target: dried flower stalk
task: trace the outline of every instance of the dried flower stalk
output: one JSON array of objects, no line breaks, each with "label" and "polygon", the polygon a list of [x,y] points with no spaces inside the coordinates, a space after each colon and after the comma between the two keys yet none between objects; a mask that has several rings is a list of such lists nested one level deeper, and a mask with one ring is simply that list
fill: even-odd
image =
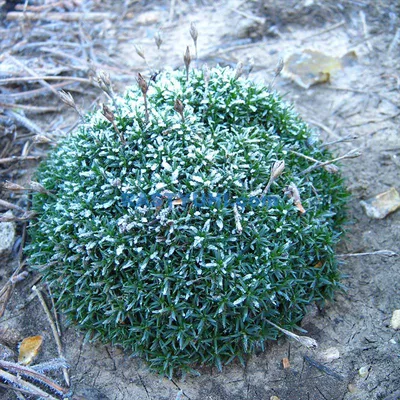
[{"label": "dried flower stalk", "polygon": [[138,73],[137,80],[139,87],[141,90],[143,96],[145,108],[145,117],[146,125],[149,121],[149,117],[148,104],[147,99],[148,85],[146,81],[140,73]]},{"label": "dried flower stalk", "polygon": [[189,46],[187,46],[186,51],[184,55],[184,62],[186,70],[186,79],[188,82],[189,78],[189,69],[191,61],[192,60],[191,57]]},{"label": "dried flower stalk", "polygon": [[292,338],[297,341],[305,347],[314,349],[318,347],[318,344],[316,340],[312,338],[305,336],[300,336],[293,333],[280,327],[267,319],[265,319],[265,321],[286,335]]},{"label": "dried flower stalk", "polygon": [[299,191],[296,185],[295,185],[292,181],[286,189],[285,188],[285,193],[288,197],[293,199],[294,204],[303,215],[306,211],[302,205]]},{"label": "dried flower stalk", "polygon": [[267,185],[264,190],[264,194],[267,194],[269,191],[271,186],[276,179],[283,173],[285,166],[285,161],[283,160],[277,160],[273,165],[271,169],[271,174],[268,182]]},{"label": "dried flower stalk", "polygon": [[184,116],[184,106],[181,100],[180,99],[176,99],[174,105],[174,110],[179,113],[182,119],[182,123],[183,122],[185,121]]},{"label": "dried flower stalk", "polygon": [[282,58],[280,58],[276,67],[274,70],[274,75],[268,87],[268,88],[270,91],[273,87],[277,78],[281,73],[284,67],[284,62]]},{"label": "dried flower stalk", "polygon": [[198,33],[197,29],[194,23],[192,21],[190,29],[190,34],[193,40],[195,48],[195,59],[197,59],[198,55],[197,45]]},{"label": "dried flower stalk", "polygon": [[126,143],[123,133],[120,131],[115,122],[115,116],[111,109],[107,106],[108,105],[103,104],[103,114],[106,119],[110,122],[111,122],[115,130],[118,134],[120,137],[121,142],[124,144]]},{"label": "dried flower stalk", "polygon": [[160,48],[163,42],[162,36],[160,31],[157,31],[154,37],[155,42],[158,50],[160,50]]},{"label": "dried flower stalk", "polygon": [[236,66],[235,71],[235,75],[234,79],[236,80],[237,79],[241,76],[243,75],[244,70],[244,66],[242,62],[240,61],[239,61]]},{"label": "dried flower stalk", "polygon": [[84,117],[82,112],[76,104],[74,99],[71,93],[62,90],[58,92],[58,93],[60,100],[64,102],[65,104],[73,109],[77,112],[80,117],[82,121],[84,121]]},{"label": "dried flower stalk", "polygon": [[361,152],[360,152],[356,149],[354,149],[344,155],[325,162],[319,162],[300,172],[300,176],[308,173],[318,168],[327,166],[341,160],[346,159],[356,158],[360,156],[361,156]]},{"label": "dried flower stalk", "polygon": [[[32,288],[32,290],[36,295],[38,298],[47,317],[49,323],[51,327],[52,331],[57,347],[58,353],[60,358],[64,358],[63,354],[61,341],[58,332],[57,328],[52,318],[51,314],[43,297],[39,289],[34,285]],[[70,380],[67,368],[63,367],[62,369],[63,371],[64,379],[68,387],[70,386]]]}]

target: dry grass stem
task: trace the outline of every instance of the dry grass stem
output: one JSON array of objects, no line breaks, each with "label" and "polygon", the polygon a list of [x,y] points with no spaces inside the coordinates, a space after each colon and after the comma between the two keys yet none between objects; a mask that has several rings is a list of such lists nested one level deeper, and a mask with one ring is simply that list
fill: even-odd
[{"label": "dry grass stem", "polygon": [[190,34],[193,40],[195,49],[195,59],[199,58],[198,57],[198,50],[197,46],[198,32],[196,27],[194,23],[192,21],[190,29]]},{"label": "dry grass stem", "polygon": [[11,104],[0,102],[0,107],[15,110],[20,110],[24,111],[28,113],[39,113],[56,112],[60,111],[60,108],[56,107],[46,107],[27,105],[15,104],[11,103]]},{"label": "dry grass stem", "polygon": [[108,105],[103,104],[103,114],[106,119],[112,124],[114,129],[118,134],[120,138],[121,143],[125,144],[126,142],[124,137],[123,132],[120,131],[115,122],[115,116],[111,109],[107,106]]},{"label": "dry grass stem", "polygon": [[6,18],[9,21],[54,21],[73,22],[84,21],[97,22],[101,22],[107,20],[113,21],[118,19],[119,17],[115,15],[109,13],[97,12],[70,12],[65,13],[57,12],[46,12],[42,13],[28,12],[8,12]]},{"label": "dry grass stem", "polygon": [[25,212],[26,210],[14,204],[1,199],[0,200],[0,207],[2,207],[6,209],[12,209],[21,212]]},{"label": "dry grass stem", "polygon": [[42,157],[40,156],[11,156],[13,157],[9,157],[0,159],[0,165],[14,162],[25,161],[39,160]]},{"label": "dry grass stem", "polygon": [[186,49],[184,56],[184,61],[186,72],[186,79],[188,82],[189,78],[189,70],[192,58],[191,57],[189,46],[187,46]]},{"label": "dry grass stem", "polygon": [[[52,316],[42,295],[39,289],[34,285],[32,288],[32,290],[37,296],[40,302],[45,313],[52,330],[53,335],[55,340],[58,352],[58,354],[60,358],[64,358],[62,348],[62,346],[59,334],[56,326],[52,318]],[[68,372],[67,368],[63,368],[63,373],[65,381],[68,387],[69,385],[70,387],[70,381]]]},{"label": "dry grass stem", "polygon": [[265,321],[283,333],[287,336],[297,341],[305,347],[314,349],[318,347],[318,344],[316,340],[312,338],[305,336],[300,336],[295,334],[280,327],[267,319]]},{"label": "dry grass stem", "polygon": [[244,70],[244,66],[242,62],[240,61],[239,61],[236,66],[235,72],[235,76],[234,79],[237,79],[243,75]]},{"label": "dry grass stem", "polygon": [[[337,173],[339,172],[339,168],[336,165],[332,164],[328,164],[323,167],[327,172],[332,173]],[[297,151],[289,150],[291,153],[308,160],[317,163],[319,163],[319,161],[314,158],[308,156],[298,152]]]},{"label": "dry grass stem", "polygon": [[346,159],[350,159],[359,157],[362,154],[356,149],[354,149],[344,155],[325,162],[316,163],[308,168],[301,172],[300,171],[300,175],[304,175],[318,168],[323,167],[341,160]]},{"label": "dry grass stem", "polygon": [[148,104],[147,99],[148,85],[146,81],[140,73],[138,73],[137,78],[137,80],[139,87],[141,90],[143,96],[145,108],[145,119],[146,125],[149,121],[149,115]]},{"label": "dry grass stem", "polygon": [[368,256],[375,255],[389,257],[394,257],[399,255],[395,252],[390,250],[377,250],[379,251],[368,252],[358,253],[338,254],[337,253],[337,257],[343,257],[341,258],[351,257]]}]

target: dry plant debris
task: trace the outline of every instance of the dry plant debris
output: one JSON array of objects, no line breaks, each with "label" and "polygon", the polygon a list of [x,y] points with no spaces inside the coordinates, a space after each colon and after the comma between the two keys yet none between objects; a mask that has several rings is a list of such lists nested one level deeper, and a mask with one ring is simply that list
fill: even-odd
[{"label": "dry plant debris", "polygon": [[43,341],[43,337],[39,335],[26,338],[22,341],[19,347],[18,362],[23,365],[27,365],[31,364],[38,353]]},{"label": "dry plant debris", "polygon": [[330,81],[331,75],[345,66],[353,62],[356,56],[354,51],[350,52],[339,58],[324,54],[318,51],[306,49],[298,53],[291,54],[285,61],[282,73],[286,76],[292,79],[300,86],[306,89],[313,85]]}]

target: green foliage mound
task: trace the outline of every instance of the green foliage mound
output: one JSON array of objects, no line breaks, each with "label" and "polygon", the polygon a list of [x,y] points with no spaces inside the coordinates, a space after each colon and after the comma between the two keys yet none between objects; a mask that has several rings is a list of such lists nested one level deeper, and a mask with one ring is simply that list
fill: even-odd
[{"label": "green foliage mound", "polygon": [[[38,214],[38,220],[30,225],[29,264],[41,270],[62,310],[92,339],[99,339],[120,345],[147,360],[151,368],[171,376],[174,372],[191,370],[195,365],[222,365],[236,358],[241,361],[267,340],[274,339],[280,334],[268,321],[293,331],[304,315],[307,304],[331,297],[340,282],[333,248],[340,238],[346,195],[340,175],[322,167],[306,171],[316,160],[327,161],[331,156],[312,135],[308,127],[279,96],[265,87],[235,76],[235,71],[217,67],[206,73],[201,70],[191,70],[188,82],[184,71],[164,72],[149,84],[147,95],[148,113],[146,117],[143,94],[139,87],[130,88],[123,97],[116,97],[109,108],[115,118],[112,124],[100,110],[89,115],[79,129],[59,145],[39,168],[36,178],[48,192],[33,195],[33,208]],[[265,188],[278,161],[285,161],[283,173],[276,177],[266,194]]]}]

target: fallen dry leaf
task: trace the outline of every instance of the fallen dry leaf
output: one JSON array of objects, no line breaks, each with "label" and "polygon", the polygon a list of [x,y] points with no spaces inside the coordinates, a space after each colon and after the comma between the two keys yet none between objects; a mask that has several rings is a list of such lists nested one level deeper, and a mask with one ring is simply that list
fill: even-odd
[{"label": "fallen dry leaf", "polygon": [[37,355],[43,341],[43,337],[39,335],[23,339],[19,347],[18,363],[25,365],[29,365]]},{"label": "fallen dry leaf", "polygon": [[342,69],[346,65],[356,58],[355,52],[350,52],[341,57],[333,57],[317,51],[308,49],[295,53],[289,56],[285,62],[283,71],[283,74],[290,78],[303,88],[308,89],[309,87],[318,83],[329,82],[331,73],[332,73]]}]

